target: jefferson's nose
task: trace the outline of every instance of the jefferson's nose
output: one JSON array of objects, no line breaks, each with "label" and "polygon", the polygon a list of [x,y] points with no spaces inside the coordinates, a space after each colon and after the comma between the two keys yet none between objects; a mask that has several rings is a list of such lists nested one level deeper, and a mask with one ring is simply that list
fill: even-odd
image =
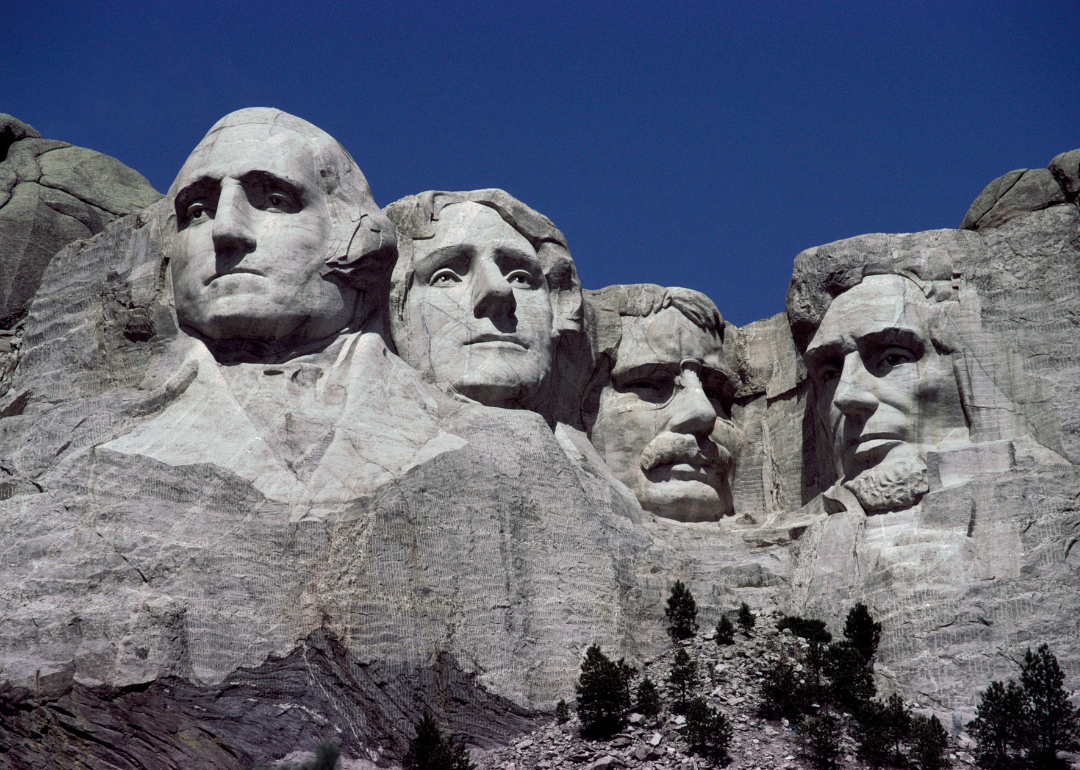
[{"label": "jefferson's nose", "polygon": [[215,249],[218,253],[240,252],[245,254],[254,250],[256,245],[251,219],[251,207],[243,188],[238,182],[227,180],[223,182],[214,218],[213,238]]},{"label": "jefferson's nose", "polygon": [[477,259],[478,264],[475,277],[473,300],[475,317],[496,317],[513,315],[516,305],[513,289],[494,260],[482,256]]},{"label": "jefferson's nose", "polygon": [[698,373],[695,369],[683,367],[680,379],[682,384],[676,386],[676,391],[671,404],[672,413],[668,422],[668,428],[673,432],[697,435],[709,435],[713,430],[717,416],[715,408],[705,392]]},{"label": "jefferson's nose", "polygon": [[833,398],[833,405],[843,414],[848,417],[867,417],[877,409],[879,401],[872,389],[874,377],[864,366],[861,357],[856,351],[845,356],[843,368]]}]

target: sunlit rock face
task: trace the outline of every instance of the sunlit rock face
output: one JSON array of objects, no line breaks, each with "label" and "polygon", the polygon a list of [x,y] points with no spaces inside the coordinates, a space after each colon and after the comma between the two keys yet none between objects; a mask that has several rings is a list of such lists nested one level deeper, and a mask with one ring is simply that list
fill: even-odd
[{"label": "sunlit rock face", "polygon": [[[1024,646],[1048,640],[1074,688],[1080,684],[1078,560],[1080,425],[1080,214],[1075,203],[1076,155],[1064,154],[1022,189],[998,180],[980,200],[966,230],[859,236],[796,256],[787,313],[738,328],[724,324],[713,301],[689,290],[632,284],[582,293],[563,235],[545,218],[499,190],[414,195],[380,211],[354,159],[317,127],[273,109],[227,115],[195,149],[166,198],[51,256],[0,385],[0,696],[22,706],[0,724],[2,739],[51,718],[57,727],[15,759],[18,768],[47,752],[137,758],[149,767],[162,755],[185,769],[272,760],[332,739],[349,759],[398,759],[423,708],[480,746],[505,741],[572,693],[582,655],[591,643],[636,664],[664,647],[664,603],[676,579],[693,590],[703,629],[740,604],[824,618],[839,635],[847,608],[861,600],[884,625],[878,684],[966,719],[987,680],[1008,676]],[[88,739],[84,724],[109,724],[109,742]]]},{"label": "sunlit rock face", "polygon": [[735,390],[732,373],[723,355],[724,323],[714,304],[702,294],[683,289],[665,289],[655,285],[613,286],[588,294],[590,333],[596,367],[583,398],[585,420],[592,441],[618,479],[634,492],[643,508],[659,516],[682,521],[715,521],[733,514],[731,481],[743,437],[731,418]]}]

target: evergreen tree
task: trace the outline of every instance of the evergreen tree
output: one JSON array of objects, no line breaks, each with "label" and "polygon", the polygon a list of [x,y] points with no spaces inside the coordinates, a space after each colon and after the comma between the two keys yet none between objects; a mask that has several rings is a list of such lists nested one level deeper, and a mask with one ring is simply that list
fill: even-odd
[{"label": "evergreen tree", "polygon": [[977,743],[975,754],[980,766],[989,770],[1004,770],[1017,766],[1018,752],[1023,744],[1023,735],[1028,718],[1027,713],[1028,709],[1023,689],[1010,679],[1007,685],[995,680],[981,695],[976,711],[976,717],[966,727]]},{"label": "evergreen tree", "polygon": [[842,735],[842,727],[838,719],[830,714],[826,713],[816,717],[809,717],[800,724],[799,733],[803,740],[806,752],[815,763],[823,770],[832,770],[836,765],[836,758],[839,754]]},{"label": "evergreen tree", "polygon": [[475,766],[470,760],[464,741],[457,741],[449,736],[444,738],[441,734],[434,717],[430,712],[425,711],[420,722],[416,727],[416,735],[411,742],[402,763],[404,770],[474,770]]},{"label": "evergreen tree", "polygon": [[744,633],[749,636],[756,623],[756,617],[745,602],[742,602],[738,612],[737,621],[742,627]]},{"label": "evergreen tree", "polygon": [[560,699],[556,706],[555,713],[557,724],[564,724],[569,721],[570,718],[568,705],[564,699]]},{"label": "evergreen tree", "polygon": [[868,765],[876,770],[886,765],[889,760],[890,740],[886,723],[885,706],[882,702],[875,700],[866,702],[857,715],[857,723],[854,736],[856,740],[858,756],[865,761]]},{"label": "evergreen tree", "polygon": [[856,714],[865,702],[873,697],[876,693],[872,669],[866,665],[861,653],[847,642],[839,642],[830,645],[826,652],[825,671],[830,680],[829,693],[834,703],[849,713]]},{"label": "evergreen tree", "polygon": [[677,693],[676,710],[682,710],[686,708],[688,694],[698,686],[698,666],[696,660],[691,659],[685,649],[679,649],[676,653],[668,679],[669,686]]},{"label": "evergreen tree", "polygon": [[718,645],[731,645],[734,641],[734,626],[730,620],[726,615],[722,615],[715,629],[715,640]]},{"label": "evergreen tree", "polygon": [[944,770],[948,765],[945,753],[948,743],[948,735],[935,715],[928,718],[921,715],[915,715],[912,720],[910,734],[911,752],[912,756],[918,763],[921,770]]},{"label": "evergreen tree", "polygon": [[624,714],[629,706],[627,674],[628,669],[622,661],[615,663],[604,655],[597,644],[589,647],[581,666],[581,672],[576,688],[578,696],[578,713],[584,734],[597,737],[607,737],[619,731],[624,723]]},{"label": "evergreen tree", "polygon": [[904,763],[902,745],[909,739],[912,722],[912,715],[899,694],[893,693],[887,700],[884,707],[884,720],[885,732],[889,740],[893,753],[893,763],[901,767]]},{"label": "evergreen tree", "polygon": [[655,685],[650,678],[646,676],[640,683],[636,692],[636,711],[646,717],[649,718],[657,716],[660,712],[661,704],[659,693]]},{"label": "evergreen tree", "polygon": [[692,637],[697,629],[696,617],[697,613],[696,604],[688,587],[680,581],[676,581],[671,590],[665,613],[668,621],[668,632],[674,641],[684,640]]},{"label": "evergreen tree", "polygon": [[701,697],[692,700],[687,708],[685,734],[690,750],[704,757],[714,765],[725,763],[728,758],[728,749],[733,735],[733,731],[725,716],[716,709],[708,706]]},{"label": "evergreen tree", "polygon": [[847,616],[844,629],[844,636],[852,646],[861,653],[866,663],[870,662],[879,644],[882,626],[879,622],[875,622],[865,605],[860,602],[852,607]]},{"label": "evergreen tree", "polygon": [[777,719],[786,718],[793,721],[798,719],[804,711],[806,704],[803,698],[806,688],[801,684],[797,673],[793,665],[785,659],[780,659],[766,671],[760,682],[760,714],[767,719]]},{"label": "evergreen tree", "polygon": [[1064,676],[1055,657],[1044,642],[1034,654],[1029,647],[1026,653],[1020,676],[1028,711],[1027,728],[1024,732],[1024,742],[1029,762],[1036,768],[1051,768],[1059,765],[1056,755],[1059,750],[1070,750],[1076,746],[1080,721],[1077,710],[1072,708],[1068,693],[1063,689]]}]

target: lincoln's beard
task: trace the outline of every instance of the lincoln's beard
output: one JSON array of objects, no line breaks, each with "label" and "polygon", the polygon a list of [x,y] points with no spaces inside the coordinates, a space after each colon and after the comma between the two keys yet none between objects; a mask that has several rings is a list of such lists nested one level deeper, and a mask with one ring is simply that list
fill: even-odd
[{"label": "lincoln's beard", "polygon": [[895,459],[891,463],[887,457],[883,462],[865,471],[843,484],[856,496],[865,512],[883,512],[907,508],[919,502],[928,489],[927,467],[921,458],[908,456]]}]

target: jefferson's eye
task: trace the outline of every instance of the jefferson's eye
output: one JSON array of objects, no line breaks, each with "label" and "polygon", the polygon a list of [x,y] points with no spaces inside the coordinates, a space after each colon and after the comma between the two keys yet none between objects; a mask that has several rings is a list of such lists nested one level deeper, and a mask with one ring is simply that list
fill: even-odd
[{"label": "jefferson's eye", "polygon": [[506,279],[509,284],[516,288],[532,288],[534,284],[533,276],[526,271],[522,270],[516,270],[506,275]]},{"label": "jefferson's eye", "polygon": [[435,272],[429,280],[429,286],[436,286],[447,287],[461,282],[461,278],[453,271],[448,268],[444,268]]}]

